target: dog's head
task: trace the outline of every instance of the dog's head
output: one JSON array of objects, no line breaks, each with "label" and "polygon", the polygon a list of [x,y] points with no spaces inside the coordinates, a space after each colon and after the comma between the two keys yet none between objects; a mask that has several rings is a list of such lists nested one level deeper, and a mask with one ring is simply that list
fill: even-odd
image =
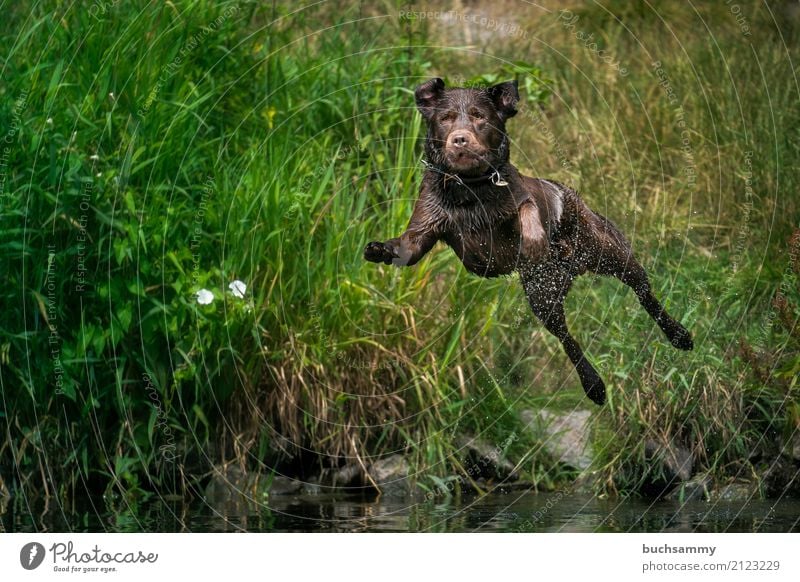
[{"label": "dog's head", "polygon": [[462,88],[446,88],[442,79],[434,78],[418,86],[415,91],[416,104],[426,121],[428,129],[425,151],[429,162],[451,173],[467,176],[478,176],[508,160],[509,149],[505,126],[506,120],[517,113],[516,104],[520,100],[516,81],[505,82],[484,89]]}]

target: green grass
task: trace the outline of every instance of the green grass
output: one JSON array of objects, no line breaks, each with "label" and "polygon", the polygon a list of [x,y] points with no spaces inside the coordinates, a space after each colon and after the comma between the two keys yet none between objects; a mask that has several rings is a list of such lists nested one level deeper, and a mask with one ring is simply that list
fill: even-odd
[{"label": "green grass", "polygon": [[[591,32],[630,69],[624,79],[598,61],[558,20],[520,11],[520,22],[559,50],[545,51],[532,39],[503,38],[494,48],[495,58],[456,49],[429,49],[438,23],[399,21],[391,3],[356,4],[335,13],[241,2],[121,3],[100,16],[46,0],[27,10],[8,8],[0,34],[5,50],[0,66],[0,133],[13,136],[4,161],[0,221],[0,271],[6,275],[0,319],[1,478],[21,491],[72,497],[87,489],[132,497],[195,491],[213,464],[223,460],[302,473],[401,451],[409,456],[421,481],[459,471],[453,436],[467,431],[497,443],[518,434],[508,453],[530,479],[548,488],[571,476],[523,432],[516,414],[525,407],[589,407],[557,341],[532,321],[516,279],[492,281],[472,277],[441,246],[412,270],[363,263],[361,252],[366,241],[399,235],[408,220],[420,179],[421,125],[410,88],[428,76],[470,79],[489,74],[517,75],[534,96],[510,125],[520,169],[575,185],[593,208],[615,220],[630,236],[670,311],[693,329],[697,347],[691,354],[673,352],[627,290],[613,280],[581,279],[567,304],[571,326],[610,385],[610,405],[596,413],[599,490],[634,490],[643,470],[643,437],[678,440],[696,451],[699,467],[722,479],[749,474],[774,452],[753,455],[764,443],[789,438],[798,425],[797,275],[788,266],[789,236],[798,225],[797,192],[799,105],[783,40],[760,12],[754,15],[754,49],[715,11],[713,40],[694,33],[698,16],[668,8],[665,25],[648,10],[626,12],[626,2],[609,6],[636,34],[629,34],[602,8],[585,9],[575,27]],[[690,126],[695,181],[690,180],[674,113],[650,63],[659,59]],[[215,293],[213,304],[199,306],[194,295],[202,287]],[[248,284],[243,300],[227,289],[236,278]],[[787,303],[772,304],[782,280]],[[782,314],[766,332],[762,323],[770,313]]]},{"label": "green grass", "polygon": [[[589,277],[578,281],[568,301],[569,324],[609,384],[609,405],[596,415],[601,489],[636,490],[648,471],[643,446],[645,439],[678,442],[695,452],[697,471],[709,471],[720,480],[759,476],[798,427],[796,373],[797,362],[798,266],[790,263],[800,221],[796,198],[784,194],[797,190],[799,108],[790,59],[796,59],[790,22],[777,10],[778,27],[765,7],[750,3],[747,13],[753,36],[744,38],[725,6],[702,5],[696,13],[677,2],[653,8],[638,3],[613,2],[572,8],[571,16],[532,10],[519,15],[523,28],[537,35],[510,39],[474,60],[477,69],[532,53],[551,81],[554,100],[542,111],[529,108],[511,122],[512,136],[518,136],[517,165],[535,175],[552,176],[578,188],[591,207],[615,221],[628,235],[668,309],[694,332],[696,349],[688,355],[672,349],[626,287],[615,281]],[[506,321],[497,326],[495,345],[512,346],[508,362],[514,364],[517,387],[506,390],[535,405],[569,409],[586,406],[574,374],[564,379],[565,359],[555,338],[525,335]],[[606,64],[583,39],[589,37],[628,73]],[[444,71],[454,66],[459,53],[443,51]],[[688,128],[689,157],[684,150],[680,121]],[[777,312],[775,295],[783,315],[766,329],[764,323]],[[541,371],[544,389],[529,384]],[[709,26],[708,35],[696,34],[700,26]]]}]

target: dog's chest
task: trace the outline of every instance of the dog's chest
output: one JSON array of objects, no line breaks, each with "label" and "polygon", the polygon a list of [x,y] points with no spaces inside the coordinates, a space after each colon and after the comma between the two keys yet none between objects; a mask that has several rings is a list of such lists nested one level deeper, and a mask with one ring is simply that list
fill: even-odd
[{"label": "dog's chest", "polygon": [[462,215],[451,216],[444,239],[469,271],[479,276],[490,277],[510,274],[516,269],[519,258],[520,242],[519,218],[516,213],[503,216],[495,216],[473,211]]}]

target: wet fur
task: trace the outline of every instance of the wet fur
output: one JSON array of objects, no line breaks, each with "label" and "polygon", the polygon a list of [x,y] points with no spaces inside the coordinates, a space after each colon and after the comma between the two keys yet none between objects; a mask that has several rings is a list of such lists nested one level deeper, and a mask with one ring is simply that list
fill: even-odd
[{"label": "wet fur", "polygon": [[[429,127],[424,149],[428,168],[423,177],[420,195],[407,228],[399,238],[367,244],[364,254],[366,260],[407,267],[416,263],[440,240],[449,245],[469,271],[482,277],[494,277],[518,272],[532,311],[548,330],[559,339],[578,374],[588,397],[598,404],[605,402],[605,385],[567,329],[563,304],[574,278],[588,271],[616,277],[634,290],[640,302],[676,348],[690,350],[694,346],[689,332],[669,315],[654,296],[645,271],[635,259],[628,241],[611,221],[590,209],[574,190],[554,181],[522,176],[509,161],[509,142],[504,123],[515,114],[519,96],[515,81],[484,89],[445,89],[441,79],[433,79],[416,88],[416,102]],[[462,136],[463,145],[453,146],[453,135]]]}]

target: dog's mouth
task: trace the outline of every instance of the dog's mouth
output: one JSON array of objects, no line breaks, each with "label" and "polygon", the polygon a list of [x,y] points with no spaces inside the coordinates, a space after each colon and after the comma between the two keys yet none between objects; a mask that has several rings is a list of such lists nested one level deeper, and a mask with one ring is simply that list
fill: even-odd
[{"label": "dog's mouth", "polygon": [[456,148],[445,148],[445,159],[450,169],[457,173],[468,175],[473,175],[485,172],[489,167],[485,151],[477,151],[461,147]]}]

